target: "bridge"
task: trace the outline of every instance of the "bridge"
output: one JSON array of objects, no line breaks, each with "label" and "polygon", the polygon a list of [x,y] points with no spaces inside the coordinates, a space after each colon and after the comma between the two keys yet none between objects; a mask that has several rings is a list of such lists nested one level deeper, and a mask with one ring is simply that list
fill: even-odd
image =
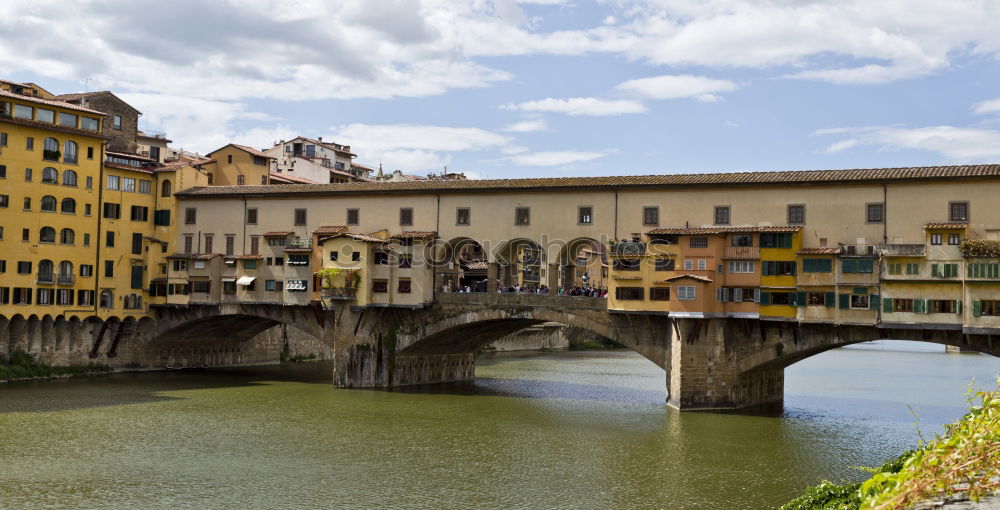
[{"label": "bridge", "polygon": [[[734,409],[782,402],[784,367],[833,348],[885,338],[924,341],[1000,356],[1000,343],[986,335],[963,335],[959,330],[895,329],[872,326],[817,324],[730,318],[702,319],[679,318],[664,314],[609,313],[604,299],[534,294],[449,293],[437,295],[433,305],[421,308],[354,308],[347,304],[330,307],[254,304],[194,305],[182,308],[157,308],[155,320],[136,329],[120,342],[134,357],[153,367],[178,362],[171,353],[196,351],[209,354],[203,358],[188,358],[188,362],[225,364],[224,358],[211,358],[211,354],[225,352],[276,326],[298,329],[333,348],[335,363],[333,386],[340,388],[382,388],[473,380],[476,352],[489,343],[530,326],[546,322],[567,324],[570,336],[584,331],[614,340],[666,370],[667,404],[682,410]],[[103,329],[94,326],[91,335]]]}]

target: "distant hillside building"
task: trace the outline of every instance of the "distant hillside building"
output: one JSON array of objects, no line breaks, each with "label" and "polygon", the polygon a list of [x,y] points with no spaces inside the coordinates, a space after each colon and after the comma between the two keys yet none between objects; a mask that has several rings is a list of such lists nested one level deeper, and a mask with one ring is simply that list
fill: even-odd
[{"label": "distant hillside building", "polygon": [[332,183],[366,181],[370,180],[371,169],[361,165],[355,165],[352,161],[356,156],[351,150],[350,146],[322,141],[322,137],[315,139],[303,137],[297,137],[287,141],[283,140],[264,152],[276,162],[273,172],[287,178],[298,180],[305,180],[312,183]]}]

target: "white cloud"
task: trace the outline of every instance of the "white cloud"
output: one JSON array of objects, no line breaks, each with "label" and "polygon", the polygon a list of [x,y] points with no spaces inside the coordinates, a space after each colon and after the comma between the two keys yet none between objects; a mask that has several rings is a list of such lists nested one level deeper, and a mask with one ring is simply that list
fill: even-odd
[{"label": "white cloud", "polygon": [[1000,98],[980,102],[973,105],[973,113],[979,115],[1000,113]]},{"label": "white cloud", "polygon": [[524,166],[560,166],[569,164],[590,161],[603,157],[607,154],[600,152],[572,151],[544,151],[517,155],[506,158],[506,160],[514,164]]},{"label": "white cloud", "polygon": [[607,100],[585,97],[562,99],[548,98],[540,100],[529,101],[516,104],[512,103],[500,106],[502,109],[532,112],[548,112],[563,113],[568,115],[613,116],[625,114],[643,113],[647,110],[644,105],[636,101],[628,100]]},{"label": "white cloud", "polygon": [[521,133],[530,132],[543,131],[547,130],[546,122],[542,119],[535,119],[533,120],[527,120],[508,125],[504,129],[504,131]]},{"label": "white cloud", "polygon": [[704,102],[715,102],[721,98],[714,94],[735,91],[739,86],[731,81],[691,75],[664,75],[630,80],[617,85],[616,89],[649,99],[665,99],[692,98]]},{"label": "white cloud", "polygon": [[856,128],[842,128],[842,130],[822,130],[813,134],[850,134],[850,138],[836,142],[827,147],[824,152],[835,153],[862,145],[875,146],[882,150],[919,150],[937,153],[954,162],[963,163],[994,161],[1000,158],[1000,131],[974,128],[965,128],[950,126],[936,126],[912,128],[899,126],[871,126]]}]

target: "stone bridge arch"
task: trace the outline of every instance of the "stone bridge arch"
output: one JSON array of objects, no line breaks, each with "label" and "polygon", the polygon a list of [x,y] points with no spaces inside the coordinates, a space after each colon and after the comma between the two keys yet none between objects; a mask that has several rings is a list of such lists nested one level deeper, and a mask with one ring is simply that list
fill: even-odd
[{"label": "stone bridge arch", "polygon": [[158,309],[155,327],[149,328],[147,335],[150,342],[163,341],[184,341],[195,340],[205,336],[235,341],[245,341],[276,325],[286,324],[322,340],[326,338],[326,318],[313,307],[268,305],[241,305],[213,305]]}]

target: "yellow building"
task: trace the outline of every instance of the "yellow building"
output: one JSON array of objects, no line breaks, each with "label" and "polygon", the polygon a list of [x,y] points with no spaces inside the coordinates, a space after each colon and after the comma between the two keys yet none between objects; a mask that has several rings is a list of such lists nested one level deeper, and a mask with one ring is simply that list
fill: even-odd
[{"label": "yellow building", "polygon": [[97,237],[101,198],[100,175],[106,140],[102,134],[102,113],[91,109],[43,98],[47,94],[30,87],[35,93],[27,95],[10,91],[10,82],[8,88],[0,91],[0,236],[0,271],[3,275],[0,285],[0,316],[48,320],[58,316],[83,318],[93,315],[97,304],[98,274]]},{"label": "yellow building", "polygon": [[229,144],[206,155],[213,161],[205,164],[205,169],[208,173],[209,185],[218,186],[251,185],[269,185],[273,158],[261,151],[250,147],[236,144]]},{"label": "yellow building", "polygon": [[805,305],[805,293],[798,291],[797,284],[797,253],[801,248],[801,227],[773,227],[759,233],[760,259],[761,263],[760,294],[760,317],[764,317],[793,319],[797,316],[796,307]]}]

